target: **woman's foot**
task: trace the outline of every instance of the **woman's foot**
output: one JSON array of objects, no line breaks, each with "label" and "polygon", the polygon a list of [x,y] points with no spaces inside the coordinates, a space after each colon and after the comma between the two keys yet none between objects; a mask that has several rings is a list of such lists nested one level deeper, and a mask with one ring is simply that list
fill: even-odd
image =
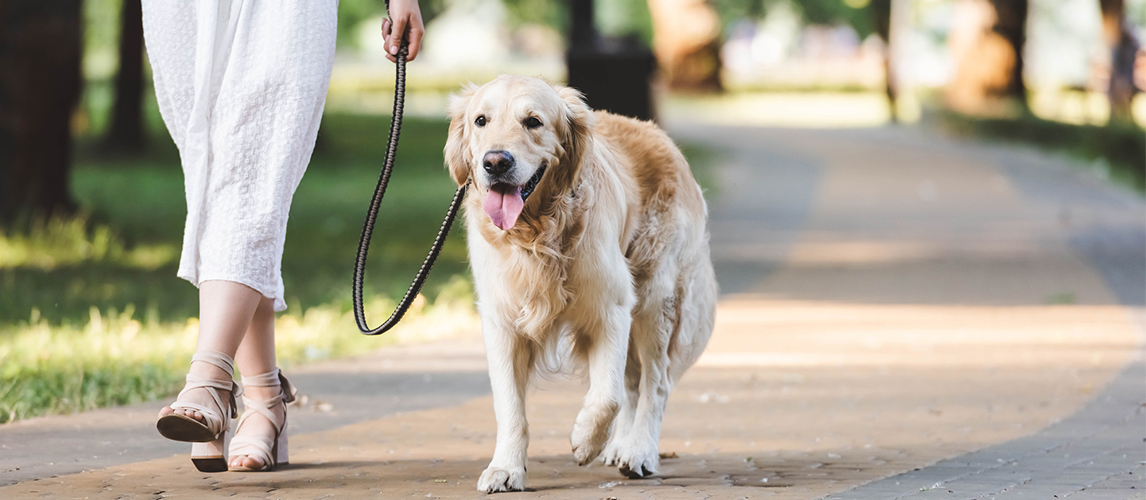
[{"label": "woman's foot", "polygon": [[235,397],[241,392],[232,377],[234,363],[230,356],[216,351],[199,351],[192,356],[191,368],[186,378],[187,383],[173,404],[161,410],[157,423],[157,429],[163,436],[173,440],[191,442],[210,442],[222,439],[227,429],[229,420],[235,413]]},{"label": "woman's foot", "polygon": [[[197,363],[193,362],[187,375],[203,380],[227,380],[232,378],[232,374],[224,372],[221,368],[209,363]],[[208,387],[200,387],[184,391],[179,397],[178,402],[183,402],[210,407],[215,404]],[[190,418],[206,425],[203,413],[191,407],[174,408],[170,405],[162,408],[159,412],[158,417],[163,417],[167,415],[176,414]],[[219,391],[221,396],[227,397],[223,392]],[[221,410],[218,414],[224,414]]]},{"label": "woman's foot", "polygon": [[233,361],[230,356],[216,351],[201,351],[193,354],[191,367],[186,378],[187,383],[179,395],[176,402],[160,411],[156,426],[161,435],[169,439],[194,443],[192,447],[192,460],[197,469],[203,472],[219,472],[227,469],[224,445],[229,422],[235,412],[235,396],[241,393],[233,378]]},{"label": "woman's foot", "polygon": [[274,371],[250,377],[243,377],[245,410],[230,446],[229,469],[233,471],[260,471],[269,470],[288,461],[286,430],[286,404],[293,401],[296,390],[276,368]]}]

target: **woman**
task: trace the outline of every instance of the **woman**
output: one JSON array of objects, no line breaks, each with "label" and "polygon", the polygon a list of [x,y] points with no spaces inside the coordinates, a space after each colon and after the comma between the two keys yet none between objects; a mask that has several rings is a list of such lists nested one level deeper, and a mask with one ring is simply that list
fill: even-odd
[{"label": "woman", "polygon": [[[274,312],[286,309],[280,267],[290,201],[309,161],[320,121],[333,63],[337,21],[337,0],[292,1],[222,0],[207,2],[143,2],[143,24],[160,112],[180,152],[185,178],[188,214],[178,275],[199,287],[200,305],[199,337],[185,385],[176,402],[160,411],[157,428],[168,439],[193,442],[192,461],[203,472],[268,470],[288,461],[285,431],[286,404],[293,400],[294,390],[276,367],[274,344]],[[382,27],[390,60],[394,61],[403,35],[409,41],[409,61],[417,57],[424,31],[417,0],[392,0],[389,18]],[[224,439],[240,393],[246,407],[225,458]],[[243,374],[243,389],[232,380],[235,363]]]}]

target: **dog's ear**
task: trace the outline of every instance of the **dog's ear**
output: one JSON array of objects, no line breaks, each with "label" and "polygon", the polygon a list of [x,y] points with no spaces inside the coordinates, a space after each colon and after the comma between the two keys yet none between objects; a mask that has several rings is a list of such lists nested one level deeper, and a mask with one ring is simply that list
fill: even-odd
[{"label": "dog's ear", "polygon": [[465,135],[466,125],[466,109],[478,88],[475,84],[469,83],[463,87],[460,93],[451,95],[448,110],[451,121],[450,122],[447,141],[444,150],[445,163],[452,177],[459,186],[467,181],[471,170],[466,152],[468,142]]},{"label": "dog's ear", "polygon": [[579,166],[589,138],[589,132],[595,121],[595,117],[592,111],[585,102],[581,92],[571,87],[557,87],[556,90],[560,98],[564,101],[565,107],[563,146],[565,153],[564,159],[569,166],[574,167]]}]

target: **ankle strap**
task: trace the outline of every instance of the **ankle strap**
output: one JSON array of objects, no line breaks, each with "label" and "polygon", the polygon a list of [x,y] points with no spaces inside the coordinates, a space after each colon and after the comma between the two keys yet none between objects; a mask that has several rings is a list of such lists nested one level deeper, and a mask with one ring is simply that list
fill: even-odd
[{"label": "ankle strap", "polygon": [[234,360],[229,356],[219,351],[206,350],[196,352],[192,357],[192,363],[197,362],[205,362],[213,365],[221,369],[229,375],[234,374]]},{"label": "ankle strap", "polygon": [[289,403],[294,401],[297,390],[281,372],[278,367],[273,370],[262,374],[242,377],[242,382],[244,386],[259,387],[272,387],[279,386],[282,390],[283,401]]}]

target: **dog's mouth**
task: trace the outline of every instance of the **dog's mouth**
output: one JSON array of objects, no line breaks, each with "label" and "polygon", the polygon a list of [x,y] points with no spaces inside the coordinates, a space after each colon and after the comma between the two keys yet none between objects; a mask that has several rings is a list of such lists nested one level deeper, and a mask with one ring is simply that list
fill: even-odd
[{"label": "dog's mouth", "polygon": [[523,208],[525,202],[534,191],[539,183],[546,169],[546,165],[542,164],[535,174],[522,186],[503,183],[495,183],[491,185],[483,204],[483,209],[493,224],[503,230],[508,230],[514,226]]},{"label": "dog's mouth", "polygon": [[523,201],[528,199],[539,183],[546,170],[547,165],[543,162],[540,167],[521,189]]}]

